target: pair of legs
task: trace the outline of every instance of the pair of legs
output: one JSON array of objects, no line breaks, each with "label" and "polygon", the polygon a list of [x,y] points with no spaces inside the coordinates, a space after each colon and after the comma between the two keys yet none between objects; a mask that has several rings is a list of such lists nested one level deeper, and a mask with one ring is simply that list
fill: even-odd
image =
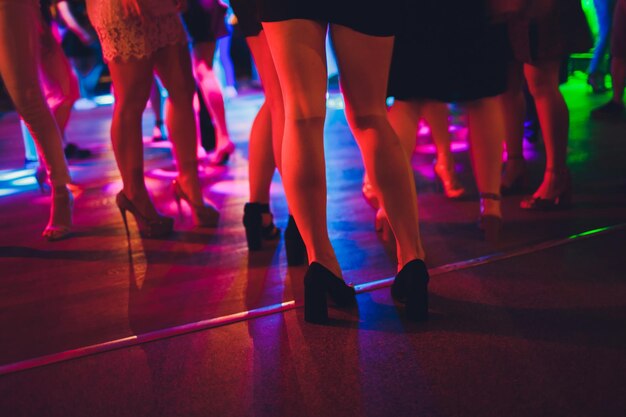
[{"label": "pair of legs", "polygon": [[[325,94],[327,82],[325,48],[327,25],[314,21],[297,19],[263,24],[281,85],[285,106],[285,125],[282,155],[290,155],[280,161],[287,200],[306,245],[309,262],[318,262],[340,278],[341,270],[328,236],[326,210],[327,195],[323,135],[326,106]],[[417,201],[411,168],[401,144],[388,121],[385,100],[389,67],[393,43],[393,37],[376,37],[363,34],[343,26],[330,24],[330,30],[341,76],[341,87],[345,98],[347,119],[360,147],[366,170],[375,188],[380,191],[380,199],[397,241],[399,269],[411,260],[424,258],[418,227]]]},{"label": "pair of legs", "polygon": [[213,69],[213,62],[216,46],[215,42],[201,42],[194,45],[192,53],[194,74],[203,97],[202,98],[208,109],[215,128],[216,138],[216,153],[224,152],[231,153],[234,149],[234,144],[231,142],[226,122],[224,101],[220,87]]},{"label": "pair of legs", "polygon": [[[501,96],[477,100],[462,104],[468,115],[470,149],[477,184],[480,195],[499,195],[502,145],[500,139],[504,133],[504,123]],[[408,101],[396,100],[389,111],[389,121],[400,138],[406,154],[409,158],[415,147],[415,141],[419,119],[423,115],[431,127],[433,139],[437,148],[438,163],[453,164],[450,148],[447,115],[447,107],[445,103],[430,101],[425,102],[416,100]],[[499,200],[491,198],[481,198],[481,213],[501,217]]]},{"label": "pair of legs", "polygon": [[523,157],[523,134],[524,100],[522,89],[523,77],[525,77],[531,94],[534,98],[538,117],[546,149],[546,166],[543,182],[534,193],[534,197],[549,200],[557,197],[564,192],[569,185],[569,174],[566,161],[569,127],[569,112],[562,94],[559,89],[559,76],[560,60],[547,60],[530,64],[518,62],[512,65],[508,91],[504,94],[506,109],[506,134],[505,139],[507,151],[507,161],[505,171],[503,175],[503,183],[511,183],[512,179],[525,174],[526,167]]},{"label": "pair of legs", "polygon": [[25,122],[37,145],[39,154],[43,156],[43,161],[52,185],[52,205],[50,219],[43,236],[53,240],[61,238],[68,234],[72,221],[72,198],[66,186],[70,181],[70,175],[64,155],[60,130],[45,100],[39,80],[38,61],[40,42],[38,31],[40,21],[38,3],[29,1],[21,2],[0,2],[0,74],[18,112]]},{"label": "pair of legs", "polygon": [[179,182],[185,193],[194,205],[204,205],[198,174],[196,147],[196,130],[195,117],[192,104],[195,91],[195,84],[192,74],[190,57],[186,45],[181,43],[164,47],[156,51],[150,57],[125,61],[116,60],[108,62],[114,87],[115,101],[111,130],[113,148],[123,183],[123,193],[146,218],[154,218],[159,216],[150,199],[145,185],[144,176],[142,130],[142,115],[153,84],[153,74],[155,70],[170,95],[166,107],[166,123],[175,152],[175,157],[179,172]]},{"label": "pair of legs", "polygon": [[455,176],[453,155],[450,150],[450,140],[448,116],[449,112],[446,103],[429,100],[396,100],[388,113],[390,123],[400,140],[406,154],[410,159],[415,149],[418,124],[421,118],[425,119],[430,128],[432,138],[437,154],[437,160],[435,171],[444,184],[444,190],[447,196],[453,198],[461,196],[464,192]]}]

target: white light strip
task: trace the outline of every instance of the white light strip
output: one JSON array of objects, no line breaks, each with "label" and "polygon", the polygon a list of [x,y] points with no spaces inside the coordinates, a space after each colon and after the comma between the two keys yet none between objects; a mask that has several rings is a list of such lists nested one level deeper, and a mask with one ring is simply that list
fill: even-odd
[{"label": "white light strip", "polygon": [[[281,303],[219,317],[167,328],[78,348],[0,366],[0,376],[95,354],[135,346],[141,344],[231,324],[264,316],[296,309],[302,305],[292,300]],[[428,270],[431,277],[525,255],[596,236],[626,229],[626,223],[624,223],[581,233],[565,238],[552,240],[504,253],[497,253],[464,261],[447,264]],[[367,292],[391,286],[395,277],[392,277],[355,286],[357,293]]]}]

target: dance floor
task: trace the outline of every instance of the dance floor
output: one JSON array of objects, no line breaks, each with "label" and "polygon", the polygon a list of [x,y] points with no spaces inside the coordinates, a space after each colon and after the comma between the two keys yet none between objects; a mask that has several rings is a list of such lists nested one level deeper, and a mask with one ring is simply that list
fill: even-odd
[{"label": "dance floor", "polygon": [[[625,416],[626,400],[626,122],[589,121],[589,111],[609,98],[589,94],[583,81],[573,78],[563,89],[571,111],[569,160],[574,180],[574,208],[563,212],[525,212],[518,208],[521,195],[503,198],[505,226],[499,245],[483,242],[477,226],[478,205],[463,125],[456,122],[454,134],[456,168],[464,185],[472,191],[462,202],[445,199],[433,173],[434,148],[426,134],[420,136],[412,161],[418,190],[421,228],[432,275],[432,321],[418,326],[403,320],[386,289],[395,271],[394,244],[374,231],[374,212],[361,197],[362,163],[344,116],[339,95],[329,97],[326,139],[330,235],[347,279],[359,288],[358,308],[351,311],[331,310],[332,322],[327,326],[304,324],[302,308],[304,267],[287,267],[282,240],[259,252],[248,253],[241,219],[248,196],[247,165],[247,134],[262,97],[254,92],[235,97],[227,103],[228,122],[237,150],[225,167],[203,167],[201,175],[206,196],[221,210],[220,225],[215,229],[194,228],[185,205],[180,217],[170,189],[175,174],[169,144],[145,139],[146,179],[158,210],[176,218],[175,233],[168,239],[141,239],[133,220],[128,240],[114,198],[121,187],[108,136],[112,106],[74,111],[66,136],[71,140],[94,151],[94,158],[70,163],[75,184],[75,232],[72,238],[51,243],[39,237],[47,221],[49,195],[39,191],[31,168],[23,168],[24,153],[17,115],[4,114],[0,126],[0,415],[162,416],[395,415],[512,415]],[[532,188],[540,182],[545,159],[543,144],[526,144]],[[283,230],[288,216],[280,179],[276,175],[272,188],[272,207],[277,225]],[[152,115],[146,111],[144,133],[151,133]]]}]

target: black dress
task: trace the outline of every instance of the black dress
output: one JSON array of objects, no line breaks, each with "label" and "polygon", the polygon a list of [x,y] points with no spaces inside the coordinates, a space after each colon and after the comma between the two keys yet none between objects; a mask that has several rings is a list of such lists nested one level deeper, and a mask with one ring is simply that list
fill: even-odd
[{"label": "black dress", "polygon": [[395,40],[389,84],[389,95],[401,100],[420,99],[429,99],[446,102],[460,102],[498,95],[506,91],[507,81],[507,69],[511,56],[506,26],[502,24],[494,24],[490,22],[484,0],[416,0],[405,4],[406,8],[400,15],[403,19],[401,28]]},{"label": "black dress", "polygon": [[389,0],[385,1],[375,0],[257,0],[260,19],[264,22],[273,22],[294,19],[303,19],[314,20],[326,23],[338,24],[368,35],[377,36],[392,36],[396,33],[398,25],[398,11],[402,9],[402,3],[414,2],[418,0]]}]

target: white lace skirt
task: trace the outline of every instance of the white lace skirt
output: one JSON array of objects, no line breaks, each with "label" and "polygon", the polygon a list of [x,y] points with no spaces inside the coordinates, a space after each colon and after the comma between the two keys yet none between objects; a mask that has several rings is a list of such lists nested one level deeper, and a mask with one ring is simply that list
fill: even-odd
[{"label": "white lace skirt", "polygon": [[149,13],[142,17],[132,16],[125,17],[122,9],[119,0],[87,0],[87,6],[88,14],[100,40],[105,61],[119,60],[124,61],[149,57],[157,50],[166,46],[187,42],[187,37],[179,15],[174,8],[171,12]]}]

